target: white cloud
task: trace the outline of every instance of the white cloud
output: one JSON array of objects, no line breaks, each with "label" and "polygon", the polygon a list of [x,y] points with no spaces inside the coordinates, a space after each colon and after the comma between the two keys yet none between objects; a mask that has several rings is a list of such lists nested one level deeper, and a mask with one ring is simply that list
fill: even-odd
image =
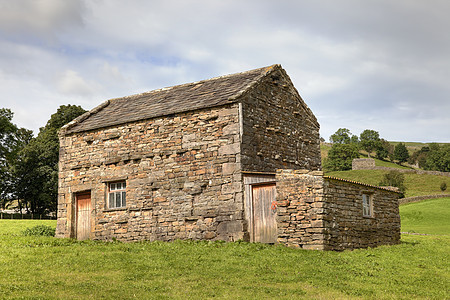
[{"label": "white cloud", "polygon": [[54,33],[72,25],[82,23],[81,13],[83,8],[82,2],[77,0],[16,0],[12,1],[6,0],[0,0],[0,32],[14,35],[16,34],[37,35],[49,37]]},{"label": "white cloud", "polygon": [[[211,1],[201,0],[187,1],[165,0],[156,1],[80,0],[0,0],[0,71],[4,74],[0,79],[0,92],[4,95],[13,95],[18,103],[26,103],[32,99],[52,107],[52,113],[61,104],[79,104],[89,109],[106,99],[278,63],[283,65],[304,99],[318,117],[323,131],[332,133],[340,127],[346,127],[356,133],[362,127],[377,129],[393,136],[399,133],[419,136],[413,140],[427,139],[432,128],[425,120],[442,120],[442,127],[450,127],[444,111],[448,108],[450,65],[450,36],[446,32],[450,25],[447,13],[450,8],[450,2],[443,0],[432,0],[425,2],[405,0],[370,0],[366,1],[346,0],[289,1],[249,0]],[[418,127],[409,131],[401,130],[405,125]],[[448,134],[440,133],[440,140],[448,139]],[[41,115],[44,124],[50,115]],[[27,95],[12,89],[20,87]],[[33,104],[25,105],[21,109],[31,109]]]},{"label": "white cloud", "polygon": [[99,66],[98,75],[98,79],[102,81],[102,82],[105,86],[114,85],[120,85],[127,86],[128,79],[124,77],[118,66],[113,65],[106,61],[105,61]]},{"label": "white cloud", "polygon": [[57,82],[59,92],[70,95],[88,96],[93,94],[97,92],[100,88],[99,84],[95,82],[90,82],[86,80],[82,77],[76,72],[72,70],[67,70],[62,73]]}]

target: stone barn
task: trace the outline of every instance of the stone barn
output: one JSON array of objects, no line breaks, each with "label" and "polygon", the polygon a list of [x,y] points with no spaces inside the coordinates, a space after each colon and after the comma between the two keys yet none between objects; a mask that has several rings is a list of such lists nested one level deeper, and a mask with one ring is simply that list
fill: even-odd
[{"label": "stone barn", "polygon": [[158,240],[169,241],[177,239],[244,241],[282,244],[311,249],[348,249],[398,243],[400,234],[397,193],[388,189],[349,182],[324,176],[321,171],[319,125],[314,115],[302,99],[284,69],[279,64],[249,71],[171,87],[131,96],[109,100],[64,126],[59,132],[60,146],[58,211],[57,236],[84,239],[133,241],[144,240]]}]

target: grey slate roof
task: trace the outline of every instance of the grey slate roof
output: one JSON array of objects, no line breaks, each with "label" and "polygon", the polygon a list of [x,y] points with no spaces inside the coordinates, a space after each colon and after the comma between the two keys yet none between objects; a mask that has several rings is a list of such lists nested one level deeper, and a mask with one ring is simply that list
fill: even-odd
[{"label": "grey slate roof", "polygon": [[66,134],[91,130],[172,114],[199,109],[223,105],[229,103],[236,102],[239,97],[262,78],[276,69],[281,68],[280,64],[271,66],[234,74],[214,78],[197,82],[184,84],[152,91],[140,94],[109,100],[74,120],[63,127],[62,133]]}]

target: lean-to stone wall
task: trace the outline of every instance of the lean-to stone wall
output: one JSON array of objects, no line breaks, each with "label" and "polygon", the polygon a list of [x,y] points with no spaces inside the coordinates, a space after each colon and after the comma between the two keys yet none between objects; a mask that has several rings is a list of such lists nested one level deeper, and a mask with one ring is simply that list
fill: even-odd
[{"label": "lean-to stone wall", "polygon": [[[383,245],[397,244],[400,240],[400,219],[398,205],[398,193],[386,189],[347,181],[335,178],[324,177],[320,172],[309,172],[305,170],[279,170],[276,175],[277,185],[278,218],[279,242],[291,246],[301,247],[307,249],[332,250],[341,250],[372,247]],[[371,196],[373,212],[371,217],[363,216],[363,193]]]},{"label": "lean-to stone wall", "polygon": [[311,111],[302,100],[286,73],[282,70],[276,70],[269,76],[264,77],[261,82],[251,89],[242,99],[242,122],[243,132],[242,155],[242,166],[244,171],[269,172],[274,172],[278,169],[298,169],[321,170],[321,163],[319,133],[319,124]]},{"label": "lean-to stone wall", "polygon": [[[240,167],[240,144],[238,103],[224,106],[189,112],[121,125],[104,129],[66,135],[60,132],[60,164],[57,237],[75,237],[75,209],[74,196],[77,192],[90,190],[93,208],[91,216],[91,239],[109,240],[114,238],[123,241],[146,240],[207,239],[235,240],[244,238],[242,179]],[[107,196],[107,183],[119,180],[126,180],[127,206],[122,209],[108,209],[105,201]]]},{"label": "lean-to stone wall", "polygon": [[328,212],[326,209],[326,200],[324,197],[324,189],[323,172],[319,171],[311,172],[307,170],[278,170],[276,176],[277,198],[277,207],[278,242],[293,247],[300,247],[305,249],[326,250],[326,241],[329,231],[325,223],[326,215]]},{"label": "lean-to stone wall", "polygon": [[[329,232],[328,240],[327,244],[330,249],[339,250],[373,247],[384,245],[398,244],[400,241],[400,220],[398,198],[399,194],[395,192],[385,189],[352,183],[344,180],[325,178],[325,183],[324,188],[327,201],[327,205],[329,213],[325,219]],[[372,217],[364,217],[362,213],[363,202],[362,198],[363,192],[371,196],[373,210]]]}]

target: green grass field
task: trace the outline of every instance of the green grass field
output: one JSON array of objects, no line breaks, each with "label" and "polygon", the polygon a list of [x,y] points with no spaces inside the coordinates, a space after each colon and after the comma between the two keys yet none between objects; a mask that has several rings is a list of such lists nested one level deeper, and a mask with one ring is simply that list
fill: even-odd
[{"label": "green grass field", "polygon": [[400,208],[402,231],[406,232],[427,234],[450,235],[450,198],[440,198],[438,199],[426,200],[416,203],[402,204]]},{"label": "green grass field", "polygon": [[[113,243],[88,241],[80,242],[69,239],[58,239],[51,237],[31,237],[22,235],[23,229],[39,224],[55,225],[55,221],[0,220],[0,299],[165,299],[274,299],[449,299],[450,281],[448,254],[450,250],[450,237],[448,233],[448,203],[441,199],[426,202],[409,204],[401,208],[404,231],[432,233],[428,236],[404,235],[399,245],[340,252],[309,251],[277,246],[239,242],[232,243],[179,241],[168,243],[163,242]],[[431,213],[438,208],[447,213],[431,222],[435,215]],[[426,204],[428,213],[418,216],[416,211],[423,211]]]}]

